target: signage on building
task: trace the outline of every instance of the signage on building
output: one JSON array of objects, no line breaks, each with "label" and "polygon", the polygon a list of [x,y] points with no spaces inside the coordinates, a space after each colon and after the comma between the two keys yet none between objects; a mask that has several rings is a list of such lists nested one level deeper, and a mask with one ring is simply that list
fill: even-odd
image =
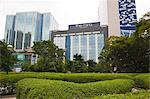
[{"label": "signage on building", "polygon": [[76,27],[79,28],[77,27],[82,28],[86,28],[92,26],[92,24],[89,23],[85,24],[78,24],[74,26]]},{"label": "signage on building", "polygon": [[97,22],[93,23],[89,23],[79,24],[69,25],[69,30],[76,29],[83,29],[91,27],[100,27],[100,22]]},{"label": "signage on building", "polygon": [[100,28],[100,22],[96,22],[94,23],[89,23],[79,24],[69,25],[69,31],[74,32],[80,32],[85,31],[96,30]]}]

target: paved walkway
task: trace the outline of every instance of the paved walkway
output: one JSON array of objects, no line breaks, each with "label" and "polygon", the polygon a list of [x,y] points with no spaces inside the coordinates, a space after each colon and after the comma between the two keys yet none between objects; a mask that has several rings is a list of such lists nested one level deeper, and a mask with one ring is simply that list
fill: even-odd
[{"label": "paved walkway", "polygon": [[16,96],[14,95],[9,95],[5,96],[0,96],[0,99],[16,99]]}]

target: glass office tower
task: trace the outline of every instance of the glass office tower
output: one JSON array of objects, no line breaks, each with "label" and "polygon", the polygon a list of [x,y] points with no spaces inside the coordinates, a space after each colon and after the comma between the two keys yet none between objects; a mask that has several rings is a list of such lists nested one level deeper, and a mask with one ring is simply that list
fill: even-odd
[{"label": "glass office tower", "polygon": [[[16,52],[18,59],[23,60],[26,58],[33,60],[32,57],[34,57],[36,56],[34,55],[27,55],[23,54],[26,50],[27,49],[32,47],[33,46],[33,42],[44,40],[49,40],[51,36],[50,35],[52,34],[50,34],[52,30],[57,30],[58,28],[58,24],[55,19],[51,14],[52,13],[41,13],[43,14],[36,12],[19,12],[21,13],[16,13],[16,15],[7,15],[6,19],[5,34],[5,42],[6,42],[14,47],[14,49]],[[28,56],[30,56],[31,58],[28,58]]]},{"label": "glass office tower", "polygon": [[96,61],[94,62],[98,62],[98,58],[103,47],[104,47],[104,43],[106,39],[108,36],[108,27],[106,26],[100,26],[100,22],[96,22],[94,23],[89,23],[81,24],[69,25],[69,30],[65,31],[57,31],[53,32],[54,39],[54,43],[60,48],[64,49],[65,51],[66,58],[69,60],[73,60],[75,54],[81,54],[83,56],[84,60],[91,60],[89,59]]},{"label": "glass office tower", "polygon": [[8,15],[10,16],[6,16],[6,20],[5,31],[5,41],[8,42],[6,43],[11,45],[14,46],[15,36],[14,26],[15,24],[14,25],[15,21],[15,16],[13,15]]}]

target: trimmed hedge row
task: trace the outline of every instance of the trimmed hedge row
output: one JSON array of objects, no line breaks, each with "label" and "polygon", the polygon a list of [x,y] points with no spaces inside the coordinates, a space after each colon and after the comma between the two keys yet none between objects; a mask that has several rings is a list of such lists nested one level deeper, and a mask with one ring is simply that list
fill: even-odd
[{"label": "trimmed hedge row", "polygon": [[150,74],[141,74],[134,77],[134,79],[137,86],[138,84],[138,88],[139,87],[147,89],[150,89]]},{"label": "trimmed hedge row", "polygon": [[117,79],[113,80],[103,81],[88,83],[79,84],[79,83],[68,82],[55,80],[36,79],[34,79],[36,78],[29,78],[21,80],[17,83],[17,99],[74,99],[82,97],[92,97],[104,94],[123,93],[130,92],[132,88],[134,85],[134,81],[129,79]]},{"label": "trimmed hedge row", "polygon": [[16,85],[17,81],[18,81],[25,78],[34,78],[35,77],[33,73],[31,74],[13,74],[15,73],[7,75],[6,74],[2,75],[1,73],[0,78],[0,94],[15,94],[16,92]]},{"label": "trimmed hedge row", "polygon": [[[15,89],[16,89],[16,84],[20,80],[25,78],[39,78],[39,79],[49,79],[49,80],[62,80],[62,81],[75,82],[75,83],[88,83],[88,82],[96,82],[96,81],[113,80],[113,79],[133,79],[134,77],[136,77],[136,79],[134,79],[136,81],[136,84],[144,85],[145,86],[144,88],[150,88],[148,85],[149,85],[149,79],[148,79],[150,76],[149,74],[134,74],[134,73],[125,73],[125,74],[111,74],[111,73],[73,73],[73,74],[66,74],[66,73],[47,73],[45,72],[45,73],[42,72],[42,73],[40,73],[38,72],[37,74],[36,72],[10,73],[7,75],[5,73],[0,73],[0,94],[13,94],[16,93],[16,90]],[[143,83],[143,80],[142,79],[144,78],[145,79],[144,82],[147,82],[147,85],[145,85],[146,83]],[[142,77],[140,78],[140,75],[143,75],[143,78]],[[141,80],[140,80],[140,83],[138,83],[139,82],[139,78],[140,78]],[[146,77],[145,75],[147,75]],[[138,76],[139,75],[139,77]],[[145,77],[145,78],[144,77]],[[148,80],[148,81],[147,80]],[[148,87],[147,87],[148,86]]]},{"label": "trimmed hedge row", "polygon": [[0,94],[13,94],[17,91],[15,91],[16,85],[17,82],[22,79],[27,78],[37,78],[44,79],[57,80],[61,80],[70,82],[83,83],[99,81],[109,80],[116,79],[129,79],[133,78],[129,75],[125,74],[107,74],[91,73],[86,73],[72,74],[56,73],[37,73],[33,72],[35,73],[29,72],[30,73],[26,72],[28,73],[20,73],[14,74],[16,73],[12,73],[8,75],[7,75],[3,73],[0,74]]},{"label": "trimmed hedge row", "polygon": [[150,90],[141,90],[137,92],[132,92],[124,94],[113,94],[103,95],[92,98],[93,99],[149,99],[150,97]]}]

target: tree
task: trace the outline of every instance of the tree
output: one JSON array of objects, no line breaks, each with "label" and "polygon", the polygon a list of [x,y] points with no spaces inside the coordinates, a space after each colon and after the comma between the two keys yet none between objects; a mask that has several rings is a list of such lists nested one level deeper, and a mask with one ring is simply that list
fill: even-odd
[{"label": "tree", "polygon": [[66,63],[66,67],[67,69],[66,70],[68,71],[80,73],[84,72],[88,72],[88,65],[87,67],[86,63],[82,57],[82,55],[75,54],[73,60],[74,61],[67,61]]},{"label": "tree", "polygon": [[[103,66],[108,66],[117,67],[117,71],[120,72],[149,72],[149,63],[150,53],[149,55],[150,47],[149,43],[150,41],[150,13],[148,13],[142,18],[141,19],[137,24],[137,29],[135,33],[130,37],[110,37],[107,41],[104,48],[101,53],[100,56],[100,64]],[[144,17],[147,16],[146,18]]]},{"label": "tree", "polygon": [[88,60],[87,62],[88,68],[88,72],[94,72],[95,67],[96,69],[96,65],[97,63],[92,60]]},{"label": "tree", "polygon": [[16,60],[15,56],[12,55],[13,51],[14,50],[10,50],[8,49],[8,45],[4,42],[0,41],[0,70],[2,71],[6,71],[7,75],[10,70],[11,72],[11,66],[12,68],[15,62],[16,64]]},{"label": "tree", "polygon": [[33,49],[34,49],[36,54],[38,54],[40,58],[39,59],[37,63],[37,64],[34,65],[34,71],[42,71],[46,72],[51,71],[58,72],[62,72],[64,68],[63,62],[64,52],[62,49],[60,49],[54,44],[50,41],[41,41],[39,42],[34,42],[34,44]]}]

